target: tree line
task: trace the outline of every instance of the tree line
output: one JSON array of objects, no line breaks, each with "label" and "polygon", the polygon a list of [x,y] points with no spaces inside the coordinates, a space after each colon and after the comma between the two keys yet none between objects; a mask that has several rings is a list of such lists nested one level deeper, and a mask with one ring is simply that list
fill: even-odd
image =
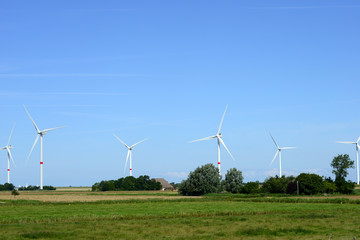
[{"label": "tree line", "polygon": [[[16,190],[21,191],[29,191],[40,190],[40,187],[38,186],[34,186],[30,185],[25,187],[20,187]],[[52,186],[43,186],[43,190],[56,190],[56,188]]]},{"label": "tree line", "polygon": [[187,179],[182,181],[178,189],[180,194],[187,196],[194,196],[225,191],[233,193],[242,193],[246,194],[261,193],[299,194],[309,195],[325,193],[338,193],[349,194],[353,193],[355,187],[355,183],[346,180],[349,168],[354,168],[354,161],[351,160],[347,154],[335,156],[331,163],[332,171],[335,176],[335,181],[329,177],[326,178],[312,173],[300,173],[297,177],[291,176],[283,176],[281,177],[277,176],[268,178],[261,184],[258,182],[249,182],[245,184],[243,182],[242,172],[232,167],[225,175],[225,180],[220,179],[218,169],[212,164],[207,164],[197,168],[192,172],[191,171]]},{"label": "tree line", "polygon": [[150,177],[146,175],[144,175],[137,178],[130,176],[124,178],[120,178],[116,180],[104,180],[100,182],[95,183],[92,187],[92,191],[122,191],[126,190],[131,191],[136,190],[134,191],[141,190],[160,190],[162,186],[158,181],[157,183],[154,179],[150,179]]},{"label": "tree line", "polygon": [[15,186],[13,184],[9,183],[3,183],[5,184],[0,184],[0,191],[11,191],[15,189]]}]

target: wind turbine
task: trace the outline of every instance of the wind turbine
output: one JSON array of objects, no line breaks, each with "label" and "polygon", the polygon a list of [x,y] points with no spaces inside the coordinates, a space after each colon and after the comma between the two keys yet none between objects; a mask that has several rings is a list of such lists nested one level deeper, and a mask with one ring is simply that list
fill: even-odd
[{"label": "wind turbine", "polygon": [[136,143],[131,146],[130,147],[126,144],[118,137],[114,134],[113,134],[128,150],[127,154],[126,161],[124,168],[124,172],[125,171],[128,159],[130,158],[130,164],[129,162],[130,166],[129,165],[130,169],[130,176],[132,176],[132,152],[131,152],[137,144],[138,144],[148,139],[144,139]]},{"label": "wind turbine", "polygon": [[30,114],[24,105],[25,110],[27,113],[35,128],[37,132],[37,136],[32,147],[27,159],[26,162],[27,163],[32,152],[40,136],[40,188],[42,191],[43,187],[43,135],[46,135],[47,133],[48,132],[57,129],[62,128],[64,127],[58,127],[41,130],[39,130],[39,129],[33,120]]},{"label": "wind turbine", "polygon": [[216,135],[204,138],[191,141],[190,143],[200,141],[207,140],[215,138],[217,138],[217,153],[218,165],[219,175],[221,175],[221,169],[220,152],[220,142],[226,150],[234,161],[236,160],[234,158],[226,146],[223,140],[222,139],[222,135],[220,132],[222,125],[225,114],[227,110],[228,105],[227,104],[222,118]]},{"label": "wind turbine", "polygon": [[275,155],[273,159],[270,164],[271,165],[274,161],[277,155],[279,154],[279,167],[280,177],[282,176],[281,161],[281,151],[285,149],[294,149],[297,147],[279,147],[275,140],[274,139],[270,133],[270,135],[273,141],[277,148],[276,154]]},{"label": "wind turbine", "polygon": [[7,145],[4,147],[0,148],[0,150],[4,150],[5,149],[7,150],[8,160],[8,168],[7,170],[8,174],[8,178],[7,183],[10,183],[10,157],[12,161],[15,167],[16,167],[16,165],[11,154],[10,148],[11,149],[14,147],[11,145],[9,145],[10,141],[15,125],[14,126],[11,131],[8,141]]},{"label": "wind turbine", "polygon": [[358,155],[358,151],[360,146],[359,145],[360,137],[359,137],[356,142],[349,142],[341,141],[337,141],[337,143],[353,144],[355,144],[356,148],[356,165],[357,179],[357,183],[359,186],[359,168]]}]

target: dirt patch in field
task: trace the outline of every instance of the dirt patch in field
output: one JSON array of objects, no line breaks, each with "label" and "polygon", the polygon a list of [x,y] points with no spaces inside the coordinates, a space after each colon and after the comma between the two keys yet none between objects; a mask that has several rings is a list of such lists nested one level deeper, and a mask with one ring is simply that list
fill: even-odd
[{"label": "dirt patch in field", "polygon": [[[48,202],[80,202],[78,201],[84,202],[97,201],[118,200],[155,199],[169,199],[194,198],[192,197],[188,197],[176,195],[163,196],[147,195],[135,195],[137,194],[129,195],[123,195],[115,194],[114,192],[106,194],[107,193],[92,193],[92,194],[77,192],[78,193],[72,192],[65,193],[59,192],[41,192],[35,191],[33,192],[22,192],[14,199],[23,200],[34,200]],[[0,200],[12,200],[15,198],[8,192],[0,192]]]}]

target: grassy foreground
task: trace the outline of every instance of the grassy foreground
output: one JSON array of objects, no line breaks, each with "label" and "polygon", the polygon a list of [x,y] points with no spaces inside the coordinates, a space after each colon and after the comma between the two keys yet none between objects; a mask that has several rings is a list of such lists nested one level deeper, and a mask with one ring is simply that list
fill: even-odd
[{"label": "grassy foreground", "polygon": [[133,200],[62,203],[43,202],[24,200],[0,200],[0,239],[330,239],[347,239],[360,238],[360,204],[342,204],[341,201],[329,203],[323,199],[321,203],[313,202],[299,202],[279,201],[262,197],[246,198],[223,198],[216,196],[210,196],[200,199]]}]

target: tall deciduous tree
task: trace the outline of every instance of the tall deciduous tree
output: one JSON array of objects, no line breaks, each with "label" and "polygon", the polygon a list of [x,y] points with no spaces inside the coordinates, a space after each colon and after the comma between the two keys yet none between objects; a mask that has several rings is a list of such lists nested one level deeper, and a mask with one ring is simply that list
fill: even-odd
[{"label": "tall deciduous tree", "polygon": [[351,160],[348,154],[339,154],[338,156],[334,157],[331,163],[331,167],[333,168],[332,174],[333,172],[335,175],[335,183],[337,187],[337,191],[341,193],[352,193],[355,186],[355,184],[350,181],[346,181],[345,177],[346,178],[348,174],[348,169],[350,168],[354,168],[354,161]]},{"label": "tall deciduous tree", "polygon": [[225,176],[225,182],[224,180],[225,190],[232,193],[240,193],[241,190],[243,186],[243,179],[242,172],[236,169],[236,168],[232,168],[228,170]]},{"label": "tall deciduous tree", "polygon": [[186,180],[183,180],[179,187],[179,193],[183,195],[190,196],[194,196],[203,195],[208,193],[212,193],[219,192],[221,188],[219,173],[218,169],[212,164],[207,164],[197,168],[192,172],[191,172]]},{"label": "tall deciduous tree", "polygon": [[334,173],[336,178],[334,179],[344,179],[347,177],[349,168],[354,168],[354,161],[351,160],[348,154],[343,154],[345,155],[339,154],[338,156],[334,157],[331,163],[331,166],[333,169],[332,173]]}]

